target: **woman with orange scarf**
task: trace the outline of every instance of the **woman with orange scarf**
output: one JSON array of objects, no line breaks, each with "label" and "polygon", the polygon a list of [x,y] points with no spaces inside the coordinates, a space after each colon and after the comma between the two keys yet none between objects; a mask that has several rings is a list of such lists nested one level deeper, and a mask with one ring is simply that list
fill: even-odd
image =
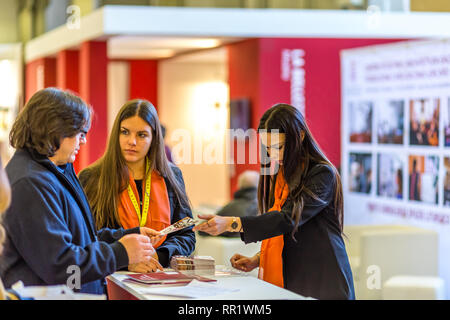
[{"label": "woman with orange scarf", "polygon": [[[79,179],[86,193],[96,221],[97,228],[110,227],[121,227],[125,228],[146,227],[159,231],[185,217],[192,217],[189,201],[186,194],[181,170],[167,160],[161,126],[156,110],[150,102],[138,99],[127,102],[120,110],[115,120],[105,154],[95,163],[82,171],[79,175]],[[128,270],[138,272],[152,272],[169,266],[170,258],[174,255],[190,255],[195,247],[195,235],[191,227],[163,237],[154,246],[156,252],[151,262],[129,265]]]},{"label": "woman with orange scarf", "polygon": [[343,209],[342,186],[338,172],[322,152],[313,137],[302,114],[294,107],[284,104],[278,104],[266,111],[262,117],[258,128],[261,140],[261,175],[258,190],[258,199],[260,215],[253,217],[222,217],[211,215],[199,215],[199,218],[209,220],[193,229],[217,235],[223,232],[241,232],[241,238],[246,243],[262,241],[261,250],[251,258],[236,254],[230,259],[233,267],[248,272],[259,266],[259,278],[307,297],[322,299],[355,299],[352,273],[342,236],[343,224]]}]

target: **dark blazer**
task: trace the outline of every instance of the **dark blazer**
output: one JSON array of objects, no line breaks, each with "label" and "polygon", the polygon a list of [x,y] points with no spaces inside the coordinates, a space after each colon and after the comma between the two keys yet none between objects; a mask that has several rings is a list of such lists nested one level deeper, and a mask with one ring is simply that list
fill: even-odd
[{"label": "dark blazer", "polygon": [[343,239],[339,230],[339,224],[333,210],[333,201],[335,193],[333,187],[335,176],[330,166],[316,164],[310,171],[306,186],[316,194],[321,200],[316,200],[310,197],[306,197],[298,229],[295,233],[293,239],[291,235],[295,222],[291,217],[293,202],[288,198],[282,208],[281,212],[270,212],[254,217],[241,217],[243,228],[242,238],[246,243],[259,241],[284,234],[284,246],[282,254],[283,264],[283,276],[285,288],[304,296],[320,299],[355,299],[352,274]]},{"label": "dark blazer", "polygon": [[129,264],[125,247],[117,240],[126,234],[139,232],[139,228],[124,230],[103,229],[96,232],[88,202],[75,174],[72,164],[57,167],[48,158],[33,151],[25,149],[18,149],[6,167],[6,171],[12,188],[11,204],[4,216],[3,224],[6,230],[7,238],[3,254],[0,259],[0,276],[8,287],[20,280],[26,285],[46,285],[67,284],[70,277],[76,273],[68,267],[77,265],[80,269],[81,290],[76,290],[85,293],[104,294],[104,277]]},{"label": "dark blazer", "polygon": [[[194,250],[196,241],[195,234],[192,230],[193,226],[167,235],[166,239],[156,250],[159,261],[163,267],[169,267],[171,257],[175,255],[180,255],[189,256]],[[168,179],[164,178],[167,190],[170,205],[171,219],[172,224],[186,217],[193,217],[191,209],[189,207],[181,206],[178,200],[174,190]],[[185,191],[185,186],[181,170],[173,164],[169,163],[169,165],[173,172],[183,191]],[[92,173],[90,169],[86,169],[79,173],[80,182],[82,186],[86,186],[87,179]],[[118,225],[114,227],[122,227]]]}]

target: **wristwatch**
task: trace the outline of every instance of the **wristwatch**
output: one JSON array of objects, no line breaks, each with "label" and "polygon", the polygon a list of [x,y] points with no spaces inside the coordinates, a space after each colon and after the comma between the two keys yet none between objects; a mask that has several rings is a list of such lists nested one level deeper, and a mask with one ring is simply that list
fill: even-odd
[{"label": "wristwatch", "polygon": [[236,230],[238,227],[238,223],[236,217],[233,217],[233,221],[231,225],[232,230],[235,231],[236,231]]}]

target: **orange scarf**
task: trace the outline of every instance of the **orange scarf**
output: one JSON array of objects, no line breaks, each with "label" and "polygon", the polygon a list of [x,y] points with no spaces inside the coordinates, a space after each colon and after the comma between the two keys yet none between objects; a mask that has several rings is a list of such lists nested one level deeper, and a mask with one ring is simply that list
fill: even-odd
[{"label": "orange scarf", "polygon": [[[151,228],[158,231],[170,226],[170,205],[166,185],[163,177],[156,172],[156,170],[152,170],[151,175],[151,180],[150,199],[145,227]],[[133,228],[140,226],[139,218],[128,193],[127,188],[119,195],[118,210],[119,216],[122,227],[126,229]],[[143,182],[142,195],[138,195],[137,187],[134,180],[130,174],[129,183],[138,202],[145,197],[145,179]],[[163,243],[166,237],[163,237],[154,247],[156,248]]]},{"label": "orange scarf", "polygon": [[[283,266],[282,253],[284,245],[284,235],[278,236],[263,240],[261,245],[260,258],[259,273],[258,277],[263,280],[278,286],[280,287],[284,287],[283,272]],[[280,211],[286,200],[289,194],[289,190],[288,185],[285,180],[282,171],[280,170],[277,176],[275,185],[274,196],[274,206],[268,211]]]}]

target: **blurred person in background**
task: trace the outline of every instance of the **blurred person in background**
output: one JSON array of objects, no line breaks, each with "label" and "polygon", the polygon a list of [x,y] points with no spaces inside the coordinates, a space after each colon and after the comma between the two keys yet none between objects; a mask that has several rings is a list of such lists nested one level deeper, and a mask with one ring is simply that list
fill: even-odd
[{"label": "blurred person in background", "polygon": [[[165,143],[164,143],[165,151],[168,161],[172,162],[173,163],[172,153],[170,147]],[[165,126],[161,124],[161,128],[163,137],[164,142],[165,140],[166,136],[166,130]]]},{"label": "blurred person in background", "polygon": [[[237,185],[238,189],[233,196],[233,200],[220,209],[215,215],[230,217],[234,216],[237,217],[256,216],[258,213],[257,190],[259,179],[259,172],[251,170],[247,170],[239,175]],[[225,232],[219,235],[221,236],[228,237],[240,237],[239,233],[233,232]],[[210,235],[207,233],[199,232],[200,235]]]}]

